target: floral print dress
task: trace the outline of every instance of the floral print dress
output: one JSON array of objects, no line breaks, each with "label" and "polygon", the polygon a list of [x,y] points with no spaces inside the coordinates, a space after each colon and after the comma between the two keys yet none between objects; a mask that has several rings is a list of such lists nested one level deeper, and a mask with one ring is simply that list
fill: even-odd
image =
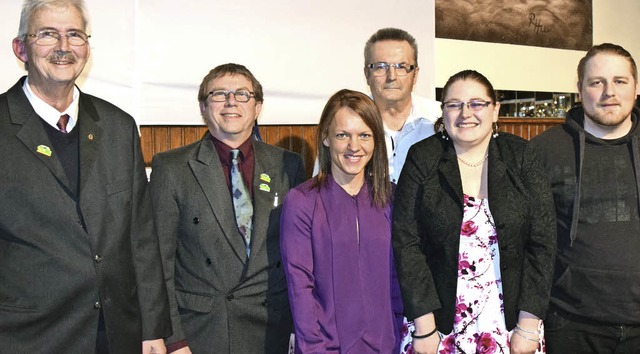
[{"label": "floral print dress", "polygon": [[[458,264],[458,278],[456,308],[453,330],[450,334],[440,334],[441,340],[438,350],[438,354],[460,353],[473,354],[510,353],[509,344],[511,334],[506,328],[504,313],[498,240],[494,222],[490,212],[487,199],[477,199],[464,194],[464,216],[461,228]],[[401,353],[412,353],[410,332],[414,330],[413,325],[410,321],[402,331],[410,334],[403,337]],[[541,342],[536,353],[544,353],[544,346]],[[542,322],[540,322],[540,330],[542,330]]]}]

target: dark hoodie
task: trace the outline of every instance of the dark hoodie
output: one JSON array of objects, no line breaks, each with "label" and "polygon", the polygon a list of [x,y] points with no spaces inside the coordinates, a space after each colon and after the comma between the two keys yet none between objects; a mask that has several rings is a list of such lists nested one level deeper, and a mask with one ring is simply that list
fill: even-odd
[{"label": "dark hoodie", "polygon": [[640,217],[639,213],[640,173],[640,160],[638,119],[640,113],[636,108],[632,113],[632,128],[626,136],[613,140],[604,140],[595,137],[584,130],[584,111],[579,107],[569,111],[565,124],[551,129],[533,139],[531,143],[539,152],[549,175],[556,207],[558,248],[551,299],[552,306],[579,317],[611,324],[640,324]]}]

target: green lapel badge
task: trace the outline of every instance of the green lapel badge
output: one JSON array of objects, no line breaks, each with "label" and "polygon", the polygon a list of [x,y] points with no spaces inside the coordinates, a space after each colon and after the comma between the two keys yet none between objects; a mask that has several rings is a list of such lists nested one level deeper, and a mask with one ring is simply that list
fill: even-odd
[{"label": "green lapel badge", "polygon": [[261,173],[260,176],[260,180],[266,182],[266,183],[270,183],[271,181],[271,179],[269,175],[265,173]]},{"label": "green lapel badge", "polygon": [[36,152],[37,152],[44,155],[48,157],[51,157],[52,153],[51,149],[48,146],[44,145],[38,145],[37,148]]}]

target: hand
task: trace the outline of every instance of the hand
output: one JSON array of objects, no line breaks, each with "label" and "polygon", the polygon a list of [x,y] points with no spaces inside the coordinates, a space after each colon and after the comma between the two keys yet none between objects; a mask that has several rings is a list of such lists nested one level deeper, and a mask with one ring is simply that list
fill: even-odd
[{"label": "hand", "polygon": [[[437,352],[440,340],[439,334],[437,331],[428,337],[417,339],[413,338],[412,344],[413,352],[416,354],[436,354]],[[432,312],[414,319],[415,333],[418,335],[428,334],[436,328],[435,318]]]},{"label": "hand", "polygon": [[[533,354],[537,350],[539,346],[539,342],[532,341],[524,338],[514,331],[511,336],[511,345],[510,352],[513,354]],[[525,336],[533,339],[538,337],[534,336],[536,335],[531,335],[526,333],[521,333]]]},{"label": "hand", "polygon": [[147,340],[142,342],[142,353],[145,354],[166,354],[166,349],[165,344],[163,339],[156,339],[154,340]]},{"label": "hand", "polygon": [[[511,335],[511,346],[510,351],[514,354],[530,354],[535,353],[539,346],[539,335],[534,333],[539,333],[540,319],[531,313],[520,310],[517,326],[525,331],[521,331],[516,328],[515,327]],[[519,331],[519,334],[514,332]],[[526,333],[528,332],[534,332],[532,333]]]},{"label": "hand", "polygon": [[418,354],[436,354],[439,346],[440,340],[439,333],[435,333],[427,338],[419,339],[413,339],[412,343],[413,353]]}]

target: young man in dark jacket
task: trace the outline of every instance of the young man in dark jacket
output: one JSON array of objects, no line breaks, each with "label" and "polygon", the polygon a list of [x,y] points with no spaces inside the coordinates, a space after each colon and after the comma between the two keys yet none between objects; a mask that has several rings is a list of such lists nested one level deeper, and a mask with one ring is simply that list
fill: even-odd
[{"label": "young man in dark jacket", "polygon": [[570,109],[565,125],[551,129],[532,140],[532,144],[538,149],[549,174],[554,196],[557,217],[558,247],[550,309],[545,325],[547,353],[640,353],[640,262],[637,257],[640,247],[640,157],[638,120],[640,113],[634,106],[637,92],[637,66],[629,52],[618,45],[604,43],[589,50],[578,66],[578,89],[583,106]]}]

